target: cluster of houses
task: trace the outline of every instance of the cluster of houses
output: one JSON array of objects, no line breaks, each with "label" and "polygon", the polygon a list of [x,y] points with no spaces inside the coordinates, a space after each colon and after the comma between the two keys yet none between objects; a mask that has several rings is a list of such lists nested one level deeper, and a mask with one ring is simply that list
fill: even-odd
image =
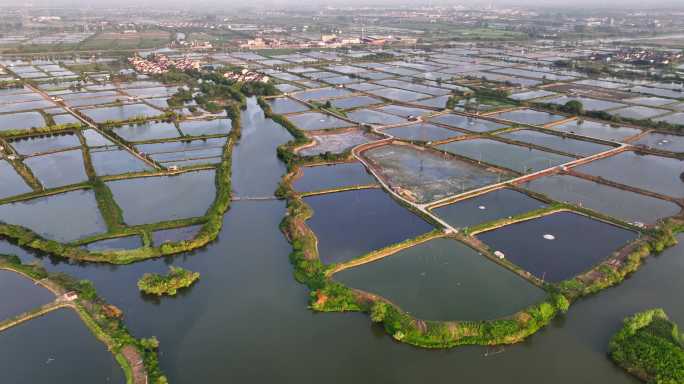
[{"label": "cluster of houses", "polygon": [[245,68],[238,72],[226,72],[223,76],[227,79],[237,82],[255,82],[268,83],[271,79],[267,76],[257,72],[251,71]]},{"label": "cluster of houses", "polygon": [[679,50],[659,50],[636,48],[632,48],[628,49],[623,49],[613,53],[594,54],[590,59],[595,60],[618,62],[640,65],[650,65],[654,64],[659,65],[666,65],[679,60],[682,58],[682,52]]},{"label": "cluster of houses", "polygon": [[168,72],[172,67],[182,71],[193,69],[200,69],[200,62],[197,60],[191,59],[187,57],[172,59],[162,54],[155,54],[148,59],[137,56],[132,57],[128,59],[129,63],[133,66],[138,73],[147,74],[162,74]]}]

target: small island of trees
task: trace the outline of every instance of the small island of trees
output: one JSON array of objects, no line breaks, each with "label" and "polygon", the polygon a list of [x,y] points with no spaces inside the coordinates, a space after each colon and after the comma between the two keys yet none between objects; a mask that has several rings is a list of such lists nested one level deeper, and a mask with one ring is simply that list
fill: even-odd
[{"label": "small island of trees", "polygon": [[137,284],[139,289],[146,294],[163,295],[176,295],[178,290],[184,288],[191,286],[200,276],[200,272],[194,272],[178,267],[171,266],[168,274],[166,275],[147,273],[139,280]]},{"label": "small island of trees", "polygon": [[610,356],[618,365],[637,377],[649,383],[670,384],[684,383],[684,336],[680,332],[676,324],[670,321],[668,317],[662,309],[654,309],[639,313],[624,320],[624,326],[610,341]]}]

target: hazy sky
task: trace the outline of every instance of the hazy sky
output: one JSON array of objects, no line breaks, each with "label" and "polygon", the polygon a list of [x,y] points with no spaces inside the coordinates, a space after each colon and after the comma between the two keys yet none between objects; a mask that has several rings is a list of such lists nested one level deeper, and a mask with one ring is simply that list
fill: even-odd
[{"label": "hazy sky", "polygon": [[385,5],[426,5],[430,3],[434,5],[463,5],[486,4],[492,3],[496,6],[522,6],[559,7],[630,8],[639,8],[644,9],[660,7],[684,7],[684,0],[605,0],[601,1],[591,0],[490,0],[403,0],[399,1],[395,0],[250,0],[245,2],[236,0],[0,0],[0,5],[23,5],[32,4],[36,6],[84,6],[103,7],[131,6],[131,5],[142,6],[176,7],[197,9],[202,6],[207,6],[230,9],[236,5],[274,5],[280,7],[286,7],[290,5],[315,7],[316,6],[362,6]]}]

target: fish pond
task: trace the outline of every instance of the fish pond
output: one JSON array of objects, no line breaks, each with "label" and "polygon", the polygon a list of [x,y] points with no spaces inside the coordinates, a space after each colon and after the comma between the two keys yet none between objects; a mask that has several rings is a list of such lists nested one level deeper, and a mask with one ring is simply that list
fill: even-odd
[{"label": "fish pond", "polygon": [[436,320],[481,320],[501,318],[512,314],[544,299],[547,293],[517,275],[496,264],[460,242],[443,238],[429,241],[373,262],[339,272],[332,277],[350,287],[377,294],[388,299],[413,316],[421,319]]}]

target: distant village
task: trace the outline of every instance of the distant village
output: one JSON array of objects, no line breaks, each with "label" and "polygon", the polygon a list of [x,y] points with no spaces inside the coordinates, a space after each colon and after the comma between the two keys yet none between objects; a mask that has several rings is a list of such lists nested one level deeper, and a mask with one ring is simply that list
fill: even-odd
[{"label": "distant village", "polygon": [[172,59],[162,54],[154,54],[147,58],[143,58],[139,56],[134,56],[129,58],[128,61],[134,68],[136,72],[143,74],[162,74],[166,73],[173,68],[183,71],[193,69],[200,69],[200,62],[197,60],[184,57]]}]

